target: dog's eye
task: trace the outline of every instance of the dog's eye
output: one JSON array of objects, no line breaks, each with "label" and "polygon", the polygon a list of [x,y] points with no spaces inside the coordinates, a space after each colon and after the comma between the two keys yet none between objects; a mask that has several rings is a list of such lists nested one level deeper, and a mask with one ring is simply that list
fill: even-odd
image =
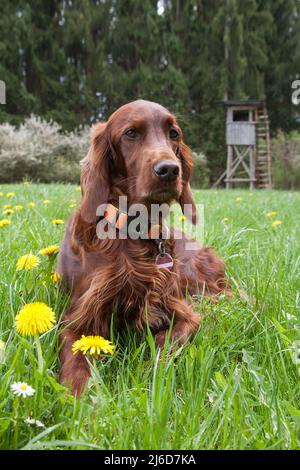
[{"label": "dog's eye", "polygon": [[133,128],[129,128],[131,129],[128,129],[125,133],[126,136],[131,139],[135,139],[138,135],[137,130]]},{"label": "dog's eye", "polygon": [[172,140],[177,140],[179,136],[179,134],[177,130],[175,129],[171,129],[169,135]]}]

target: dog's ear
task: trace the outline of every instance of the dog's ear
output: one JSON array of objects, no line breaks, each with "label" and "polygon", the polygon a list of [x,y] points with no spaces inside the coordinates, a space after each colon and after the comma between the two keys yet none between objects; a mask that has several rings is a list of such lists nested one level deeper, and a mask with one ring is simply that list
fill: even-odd
[{"label": "dog's ear", "polygon": [[182,165],[182,191],[180,196],[179,201],[182,211],[193,224],[196,225],[198,216],[190,185],[190,178],[193,165],[192,162],[191,153],[189,147],[182,143],[178,148],[176,152],[181,161]]},{"label": "dog's ear", "polygon": [[89,224],[98,222],[96,212],[98,206],[107,202],[110,196],[111,178],[113,163],[111,147],[106,123],[98,123],[91,128],[91,144],[87,156],[81,161],[82,169],[81,178],[80,185],[81,183],[82,201],[79,211],[82,219]]}]

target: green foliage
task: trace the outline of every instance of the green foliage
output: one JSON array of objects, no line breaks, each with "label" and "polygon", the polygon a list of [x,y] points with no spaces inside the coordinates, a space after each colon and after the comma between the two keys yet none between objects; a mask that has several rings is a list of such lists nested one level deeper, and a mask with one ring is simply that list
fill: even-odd
[{"label": "green foliage", "polygon": [[281,131],[272,140],[273,170],[273,182],[275,187],[281,189],[289,189],[294,190],[300,188],[300,133],[295,131],[287,134]]},{"label": "green foliage", "polygon": [[266,8],[270,13],[273,19],[272,26],[267,37],[268,52],[268,65],[265,75],[265,84],[268,98],[270,105],[270,115],[273,131],[277,129],[282,129],[285,131],[289,131],[297,127],[295,121],[295,110],[297,110],[291,101],[291,83],[299,76],[300,62],[300,50],[299,46],[300,28],[300,13],[299,15],[300,3],[296,0],[260,0],[261,8]]},{"label": "green foliage", "polygon": [[[220,298],[218,302],[206,299],[193,304],[202,317],[201,328],[196,338],[179,353],[168,354],[164,351],[159,353],[149,332],[140,337],[132,331],[113,339],[117,345],[116,354],[92,364],[93,372],[87,391],[77,402],[56,381],[59,369],[58,348],[59,323],[40,338],[45,369],[39,374],[34,338],[22,338],[15,332],[14,319],[24,302],[43,301],[54,309],[58,323],[69,299],[49,278],[51,262],[43,258],[39,267],[26,273],[14,271],[18,257],[29,252],[37,254],[39,250],[62,239],[65,226],[54,226],[50,220],[58,218],[66,221],[73,209],[68,206],[80,197],[74,185],[0,185],[1,204],[20,204],[25,208],[11,216],[11,225],[0,229],[0,339],[5,342],[5,350],[0,352],[0,449],[228,449],[299,449],[300,429],[299,411],[300,396],[299,365],[295,359],[299,351],[299,278],[300,256],[298,218],[300,195],[293,192],[257,191],[249,195],[249,191],[195,191],[196,202],[204,204],[205,220],[205,245],[213,245],[227,263],[227,271],[236,292],[233,299]],[[9,386],[16,381],[25,381],[37,391],[33,397],[20,398],[13,395]],[[265,214],[275,210],[283,225],[272,228],[272,219]],[[43,422],[44,428],[25,422],[28,417]],[[7,191],[16,193],[12,199],[6,197]],[[27,207],[29,201],[36,202],[36,207]],[[43,204],[44,199],[51,200],[49,205]]]},{"label": "green foliage", "polygon": [[7,86],[7,104],[0,107],[0,122],[20,123],[31,113],[59,123],[64,130],[71,131],[81,125],[89,125],[96,120],[106,119],[117,107],[138,97],[159,102],[178,114],[186,136],[187,143],[196,151],[202,151],[207,157],[211,183],[224,171],[226,157],[224,112],[220,103],[224,98],[267,98],[273,134],[281,128],[287,132],[299,126],[295,119],[296,108],[291,103],[291,84],[300,71],[300,5],[298,0],[164,0],[139,0],[119,1],[107,0],[41,1],[12,0],[6,3],[5,12],[0,19],[1,38],[0,47],[0,79],[5,81]]},{"label": "green foliage", "polygon": [[192,152],[193,164],[194,165],[191,180],[191,185],[196,188],[208,188],[209,186],[209,175],[208,164],[207,159],[205,155],[201,153]]}]

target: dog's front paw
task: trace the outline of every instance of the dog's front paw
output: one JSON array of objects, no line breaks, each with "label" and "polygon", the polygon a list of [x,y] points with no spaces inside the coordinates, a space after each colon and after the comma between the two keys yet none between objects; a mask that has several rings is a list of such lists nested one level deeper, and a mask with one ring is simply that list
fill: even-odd
[{"label": "dog's front paw", "polygon": [[67,387],[76,398],[83,392],[88,381],[90,376],[90,372],[88,367],[79,367],[69,371],[67,371],[62,368],[59,378],[59,382]]},{"label": "dog's front paw", "polygon": [[[185,328],[180,328],[175,325],[169,335],[169,341],[172,346],[172,347],[177,346],[182,346],[188,340],[189,336],[187,333]],[[169,331],[165,330],[156,334],[155,339],[156,343],[159,348],[164,348],[165,345],[168,337],[168,332]]]},{"label": "dog's front paw", "polygon": [[167,331],[163,330],[165,331],[161,331],[155,335],[155,341],[158,347],[162,349],[164,347],[166,340]]}]

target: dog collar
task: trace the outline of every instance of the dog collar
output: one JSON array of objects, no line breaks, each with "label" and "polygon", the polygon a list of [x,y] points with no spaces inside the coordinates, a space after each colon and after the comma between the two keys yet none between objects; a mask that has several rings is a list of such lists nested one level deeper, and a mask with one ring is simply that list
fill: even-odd
[{"label": "dog collar", "polygon": [[[108,203],[105,209],[104,214],[104,218],[114,227],[123,233],[127,233],[127,229],[129,222],[134,219],[126,213],[121,211],[115,206],[112,204]],[[160,242],[168,238],[169,234],[169,229],[165,225],[151,224],[149,229],[144,231],[141,230],[141,238],[160,241]]]},{"label": "dog collar", "polygon": [[[174,265],[174,261],[171,255],[166,252],[165,245],[165,240],[169,235],[169,228],[161,224],[151,224],[149,229],[141,232],[141,238],[146,239],[152,240],[156,243],[158,251],[158,255],[156,257],[155,262],[158,268],[164,269],[171,270]],[[108,203],[105,209],[103,217],[114,227],[118,230],[122,232],[127,234],[127,228],[131,218],[127,213],[120,211],[117,207],[112,204]]]}]

